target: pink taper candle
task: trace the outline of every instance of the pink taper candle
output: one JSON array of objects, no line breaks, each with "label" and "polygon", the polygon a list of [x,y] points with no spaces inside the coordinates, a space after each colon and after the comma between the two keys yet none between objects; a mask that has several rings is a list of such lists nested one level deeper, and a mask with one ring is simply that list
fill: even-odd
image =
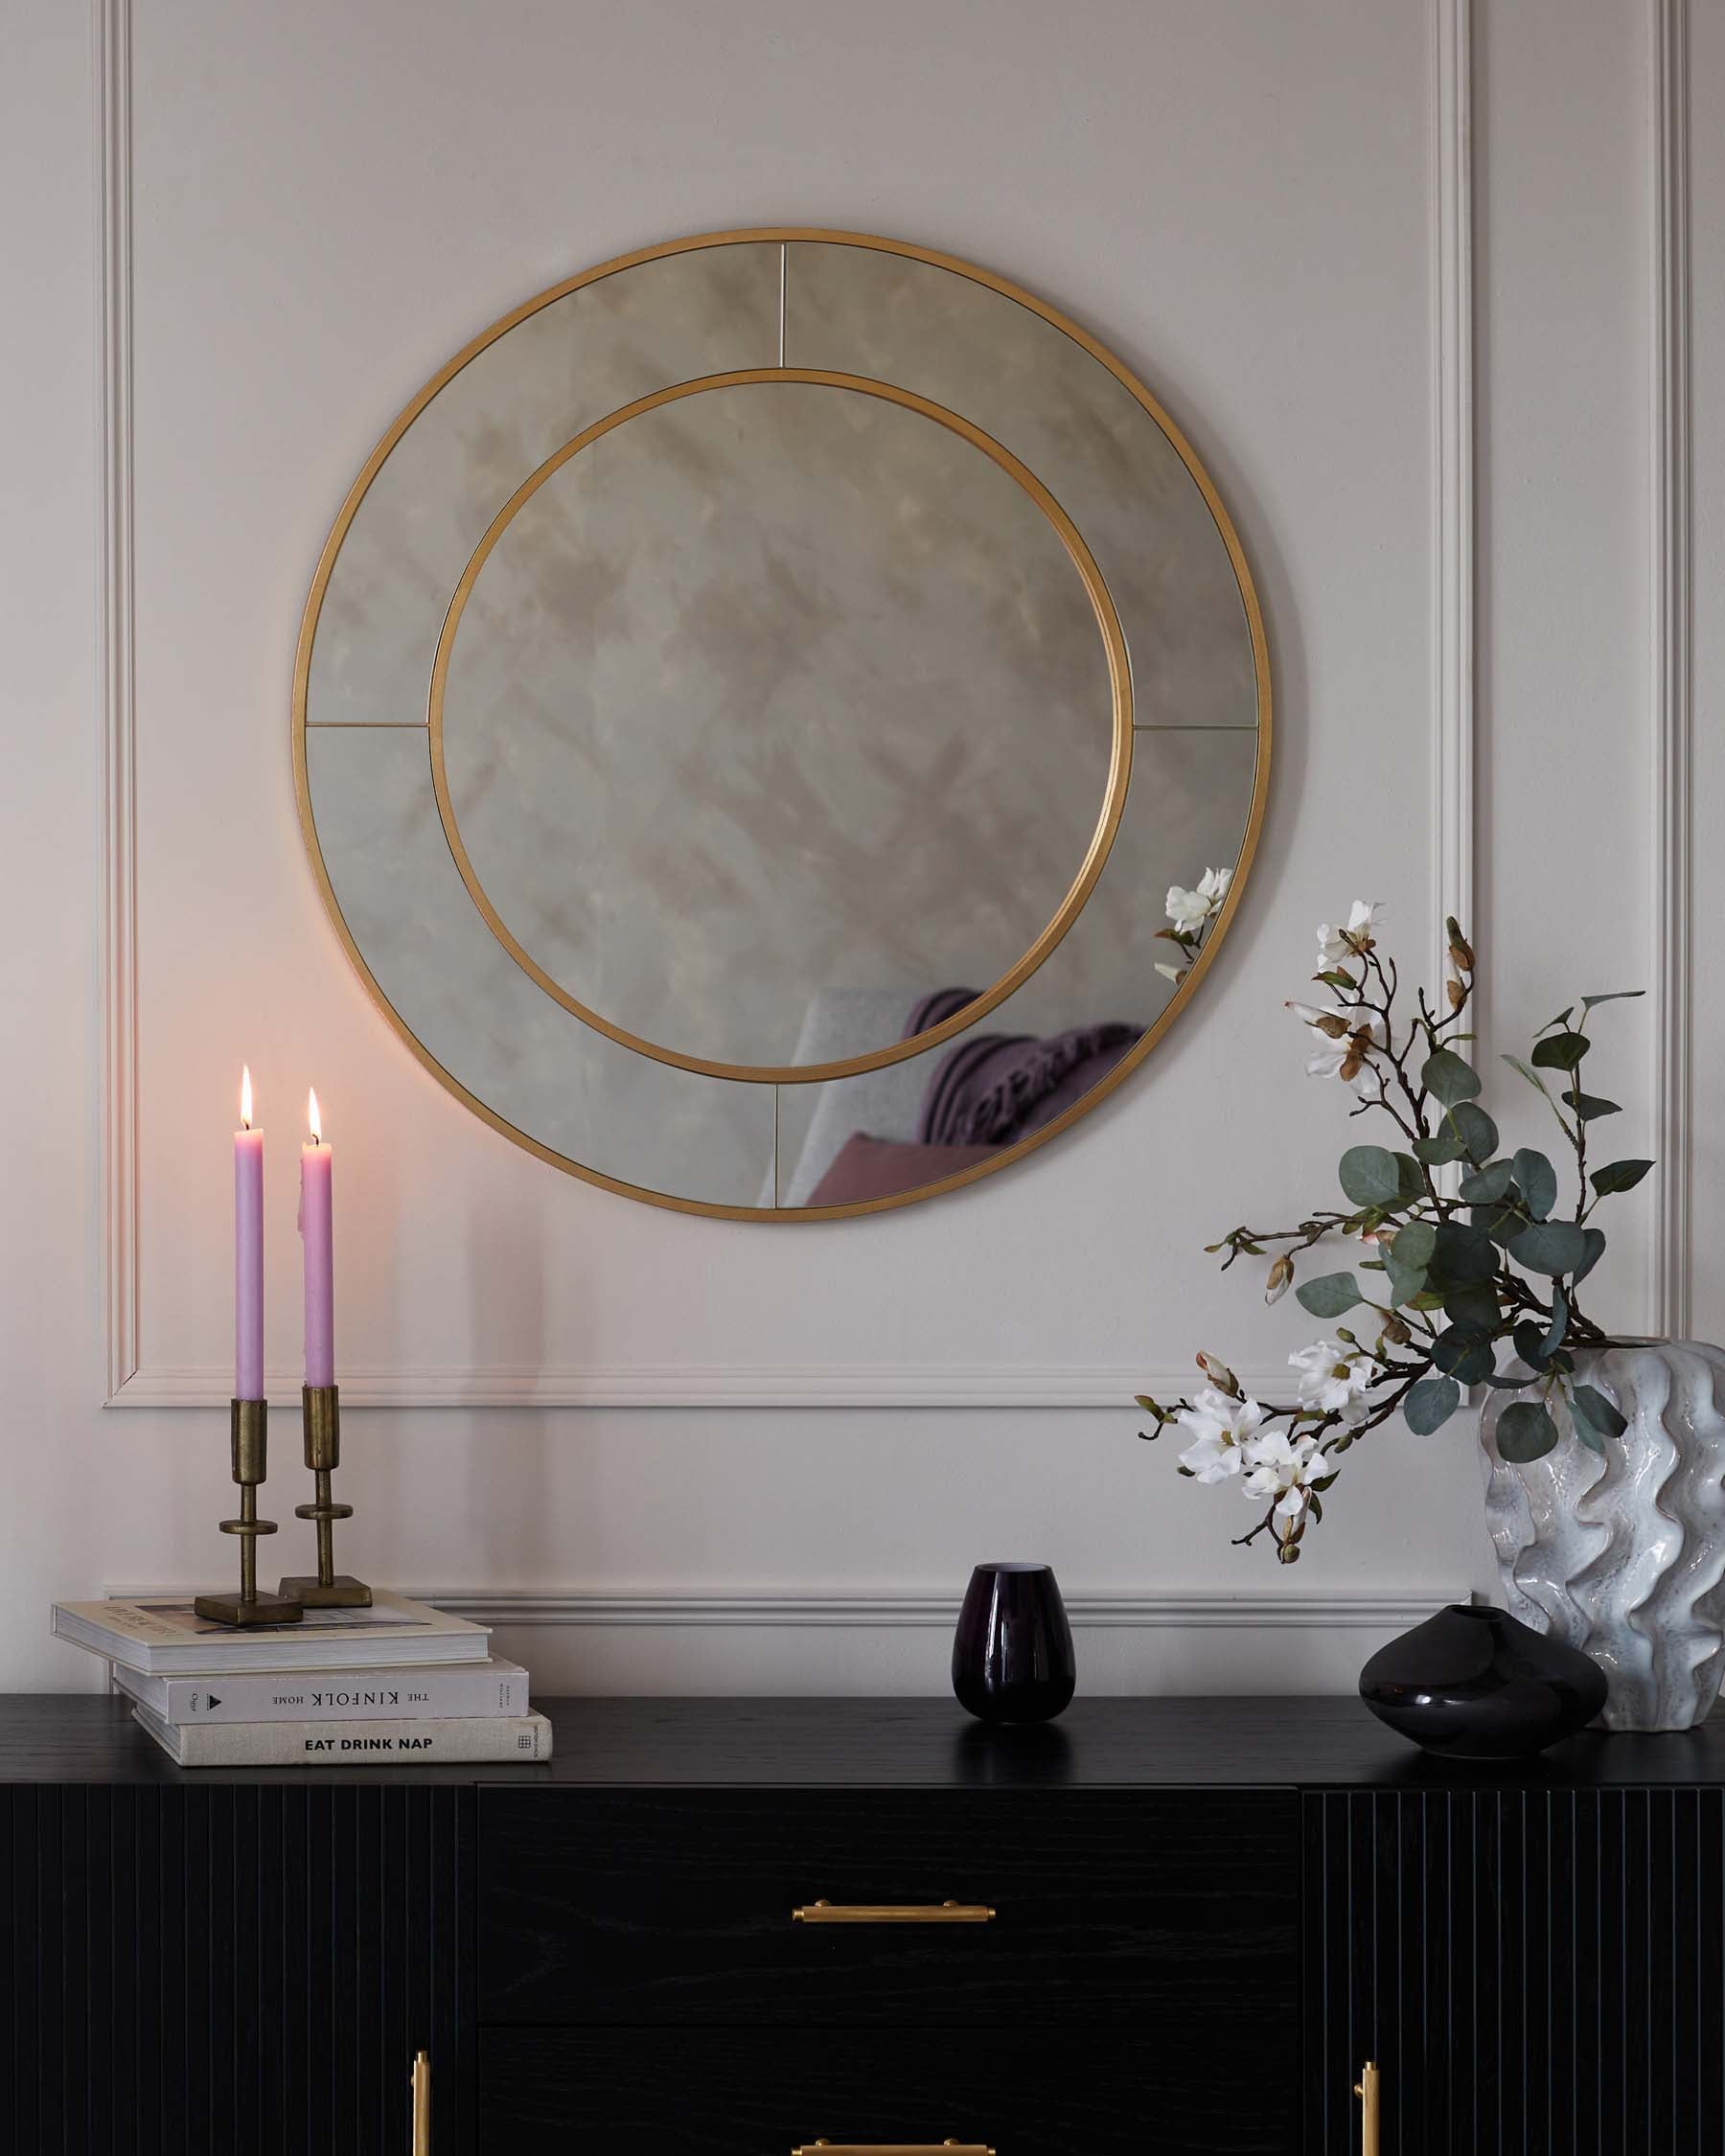
[{"label": "pink taper candle", "polygon": [[309,1096],[310,1142],[302,1148],[299,1226],[304,1247],[304,1305],[305,1384],[310,1388],[334,1385],[333,1277],[333,1149],[322,1141],[317,1101],[314,1090]]},{"label": "pink taper candle", "polygon": [[264,1398],[264,1134],[252,1128],[253,1104],[249,1067],[242,1067],[241,1093],[241,1129],[235,1133],[235,1397],[252,1400]]}]

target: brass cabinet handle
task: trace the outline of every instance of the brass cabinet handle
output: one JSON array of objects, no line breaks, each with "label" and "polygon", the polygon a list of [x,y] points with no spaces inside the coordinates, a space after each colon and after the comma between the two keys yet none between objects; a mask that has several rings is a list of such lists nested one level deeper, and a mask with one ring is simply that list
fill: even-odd
[{"label": "brass cabinet handle", "polygon": [[978,1924],[993,1920],[998,1913],[990,1906],[947,1900],[939,1904],[907,1905],[857,1905],[832,1904],[823,1899],[793,1910],[794,1922],[816,1924]]},{"label": "brass cabinet handle", "polygon": [[1354,2085],[1353,2093],[1360,2099],[1362,2106],[1361,2156],[1380,2156],[1380,2069],[1369,2060],[1363,2065],[1360,2081]]},{"label": "brass cabinet handle", "polygon": [[411,2071],[412,2113],[411,2156],[432,2156],[431,2127],[430,2057],[428,2052],[422,2050],[416,2053]]},{"label": "brass cabinet handle", "polygon": [[821,2140],[794,2148],[791,2156],[996,2156],[996,2150],[984,2144],[962,2144],[950,2139],[940,2143],[893,2145],[886,2144],[834,2144]]}]

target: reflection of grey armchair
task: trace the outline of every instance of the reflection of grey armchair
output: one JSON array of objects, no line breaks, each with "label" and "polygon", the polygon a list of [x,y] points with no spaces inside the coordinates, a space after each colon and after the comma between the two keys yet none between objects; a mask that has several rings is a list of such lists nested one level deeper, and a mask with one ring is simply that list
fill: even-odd
[{"label": "reflection of grey armchair", "polygon": [[[931,1066],[925,1054],[842,1080],[809,1087],[782,1089],[780,1099],[781,1144],[786,1148],[779,1174],[780,1203],[788,1206],[803,1206],[846,1141],[858,1131],[885,1139],[914,1141],[920,1108]],[[807,1006],[793,1062],[817,1064],[864,1053],[900,1039],[917,991],[822,989]],[[760,1203],[773,1203],[771,1165],[769,1161]],[[805,1122],[806,1111],[797,1095],[813,1095],[813,1116]]]}]

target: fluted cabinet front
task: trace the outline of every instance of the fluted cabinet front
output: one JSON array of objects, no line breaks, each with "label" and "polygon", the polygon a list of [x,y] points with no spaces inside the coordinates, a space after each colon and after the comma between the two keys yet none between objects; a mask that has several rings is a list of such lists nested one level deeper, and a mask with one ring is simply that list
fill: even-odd
[{"label": "fluted cabinet front", "polygon": [[1304,1797],[1307,2156],[1351,2156],[1363,2146],[1356,2083],[1368,2059],[1379,2066],[1381,2156],[1657,2156],[1725,2146],[1725,1792],[1715,1789],[1576,1790],[1558,1787],[1319,1793]]},{"label": "fluted cabinet front", "polygon": [[433,2058],[433,2148],[442,2156],[467,2145],[472,2032],[463,1989],[471,1965],[472,1791],[428,1786],[248,1785],[0,1787],[0,1890],[10,1906],[0,1954],[0,2148],[58,2156],[399,2156],[410,2145],[410,2064],[421,2048]]}]

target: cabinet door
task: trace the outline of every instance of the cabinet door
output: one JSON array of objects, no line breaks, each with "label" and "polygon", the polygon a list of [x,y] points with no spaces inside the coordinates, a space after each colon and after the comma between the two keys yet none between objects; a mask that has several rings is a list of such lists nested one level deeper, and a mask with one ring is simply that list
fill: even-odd
[{"label": "cabinet door", "polygon": [[1656,2156],[1725,2146],[1725,1793],[1715,1789],[1590,1790],[1475,1788],[1312,1795],[1305,1800],[1307,2147],[1313,2156],[1344,2156],[1362,2147],[1353,2084],[1368,2058],[1381,2068],[1381,2156]]},{"label": "cabinet door", "polygon": [[431,2053],[436,2156],[470,2146],[472,2018],[462,1991],[471,1964],[472,1791],[448,1787],[197,1783],[166,1786],[0,1788],[0,2149],[87,2156],[400,2156],[409,2146],[411,2060],[420,2048]]}]

